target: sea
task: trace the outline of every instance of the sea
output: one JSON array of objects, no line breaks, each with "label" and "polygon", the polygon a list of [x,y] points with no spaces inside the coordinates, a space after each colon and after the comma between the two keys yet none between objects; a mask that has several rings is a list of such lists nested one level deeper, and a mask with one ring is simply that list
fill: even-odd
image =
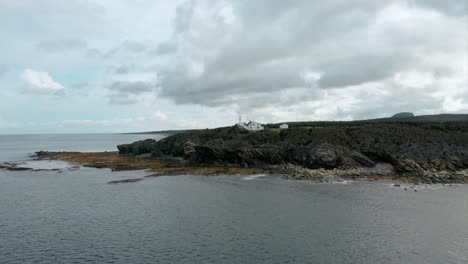
[{"label": "sea", "polygon": [[152,177],[139,182],[123,184],[108,184],[109,181],[133,178],[143,178],[151,173],[144,171],[118,171],[81,167],[63,162],[32,161],[30,155],[39,150],[60,151],[116,151],[116,145],[148,138],[160,139],[161,135],[99,134],[79,135],[0,135],[0,164],[4,162],[23,163],[30,167],[57,170],[23,171],[0,170],[0,264],[57,263],[251,263],[364,263],[374,264],[395,263],[433,264],[468,263],[468,185],[424,185],[412,186],[402,183],[398,188],[388,181],[319,183],[307,181],[290,181],[277,176],[262,175],[198,176],[189,175]]}]

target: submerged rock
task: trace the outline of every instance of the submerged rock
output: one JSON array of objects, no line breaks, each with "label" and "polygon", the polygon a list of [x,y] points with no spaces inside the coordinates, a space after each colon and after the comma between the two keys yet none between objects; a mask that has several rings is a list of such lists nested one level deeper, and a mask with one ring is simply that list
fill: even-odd
[{"label": "submerged rock", "polygon": [[131,183],[138,182],[143,180],[145,180],[141,178],[138,178],[134,179],[130,179],[120,180],[116,180],[108,182],[108,184],[114,184]]}]

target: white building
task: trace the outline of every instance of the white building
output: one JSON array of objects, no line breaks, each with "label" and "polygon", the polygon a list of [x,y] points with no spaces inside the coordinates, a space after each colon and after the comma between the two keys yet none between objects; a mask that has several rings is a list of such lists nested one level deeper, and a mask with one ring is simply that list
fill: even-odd
[{"label": "white building", "polygon": [[288,124],[285,123],[280,125],[280,129],[288,129]]},{"label": "white building", "polygon": [[241,127],[250,131],[256,131],[263,130],[264,128],[262,124],[258,122],[252,121],[248,122],[250,123],[245,123],[239,122],[237,125]]},{"label": "white building", "polygon": [[252,121],[250,121],[250,122],[246,124],[248,128],[248,130],[256,131],[259,130],[263,130],[264,128],[262,124],[258,122]]}]

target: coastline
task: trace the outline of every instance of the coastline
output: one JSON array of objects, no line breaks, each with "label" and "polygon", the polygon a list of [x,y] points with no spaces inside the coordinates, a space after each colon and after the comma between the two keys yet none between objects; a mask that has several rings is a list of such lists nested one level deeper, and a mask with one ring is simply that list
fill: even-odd
[{"label": "coastline", "polygon": [[[323,183],[339,182],[352,180],[353,181],[388,181],[393,183],[397,186],[400,183],[413,184],[429,184],[432,182],[424,182],[416,175],[400,175],[393,173],[385,167],[365,170],[359,169],[342,170],[338,169],[331,170],[319,169],[311,170],[294,166],[243,167],[239,166],[193,165],[179,159],[166,159],[146,157],[138,157],[120,154],[116,152],[55,152],[39,151],[34,157],[35,160],[46,160],[67,162],[73,164],[75,169],[80,166],[100,169],[101,168],[109,169],[113,171],[128,171],[145,170],[152,174],[145,177],[173,176],[184,175],[213,176],[224,175],[256,175],[260,174],[277,175],[287,180],[302,180]],[[0,169],[4,169],[14,171],[21,171],[34,170],[31,168],[27,168],[8,163],[0,166]],[[110,184],[139,182],[141,179],[125,179],[125,180],[109,182]],[[451,181],[445,183],[447,184],[468,184],[468,176],[461,181]]]},{"label": "coastline", "polygon": [[266,169],[258,168],[228,167],[226,166],[202,166],[186,165],[183,161],[175,160],[169,160],[154,158],[141,158],[118,154],[117,152],[48,152],[42,151],[37,153],[36,159],[41,160],[52,160],[63,161],[86,167],[111,169],[113,171],[121,171],[144,170],[155,173],[151,177],[175,175],[184,175],[188,174],[208,176],[222,174],[229,175],[236,174],[247,175],[264,173],[268,173]]}]

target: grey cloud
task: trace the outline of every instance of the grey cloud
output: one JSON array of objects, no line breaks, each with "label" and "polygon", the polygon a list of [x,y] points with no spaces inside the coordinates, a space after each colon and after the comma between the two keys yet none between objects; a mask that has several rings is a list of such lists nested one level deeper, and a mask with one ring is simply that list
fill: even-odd
[{"label": "grey cloud", "polygon": [[246,95],[265,92],[269,93],[295,87],[303,87],[308,84],[301,75],[300,69],[291,64],[274,67],[256,67],[234,72],[224,69],[219,69],[210,73],[210,75],[204,75],[194,78],[190,76],[189,69],[180,66],[168,71],[161,72],[159,85],[162,87],[161,95],[173,98],[178,103],[194,103],[213,106],[221,105],[229,103],[229,98],[241,98]]},{"label": "grey cloud", "polygon": [[394,56],[382,54],[375,54],[372,56],[365,55],[359,56],[353,56],[334,61],[333,60],[321,67],[325,74],[318,80],[318,86],[322,88],[345,87],[345,86],[358,85],[363,83],[381,80],[393,75],[396,71],[402,71],[411,64],[412,60],[411,56],[404,56],[405,60],[401,60],[402,56]]},{"label": "grey cloud", "polygon": [[[361,112],[354,110],[357,116],[366,116],[366,112],[386,114],[402,108],[410,110],[417,109],[423,110],[427,103],[438,110],[442,99],[429,96],[428,90],[418,90],[413,87],[404,87],[409,93],[388,84],[396,74],[408,71],[433,72],[448,78],[459,78],[445,61],[453,58],[452,53],[467,30],[453,17],[460,14],[456,12],[462,5],[461,1],[414,1],[333,0],[320,2],[304,0],[291,1],[277,0],[227,1],[232,6],[237,23],[231,27],[222,23],[216,10],[210,13],[210,8],[216,9],[216,2],[188,1],[177,8],[174,29],[175,34],[180,36],[178,46],[185,48],[173,51],[177,54],[169,63],[158,68],[158,84],[161,96],[170,98],[179,104],[196,104],[210,106],[235,105],[252,110],[273,106],[305,103],[320,108],[322,90],[341,89],[345,95],[354,86],[364,86],[370,83],[387,84],[381,88],[387,101],[369,100],[379,106],[366,105]],[[446,15],[429,17],[433,24],[427,24],[426,18],[418,17],[429,13],[417,12],[404,21],[397,20],[394,13],[406,9],[409,13],[420,8],[434,10]],[[393,103],[399,96],[397,90],[401,95],[414,93],[415,100],[402,100]],[[198,4],[205,13],[202,21],[193,15]],[[320,76],[313,80],[307,80],[303,77],[307,72]],[[337,109],[336,115],[345,115],[347,111]],[[427,54],[438,54],[434,60]],[[446,88],[439,86],[430,91]],[[445,41],[456,38],[455,42]]]},{"label": "grey cloud", "polygon": [[60,52],[65,51],[78,50],[85,49],[87,46],[85,42],[81,40],[75,39],[64,39],[62,40],[52,40],[40,42],[36,45],[36,48],[42,51],[51,52]]},{"label": "grey cloud", "polygon": [[55,91],[44,90],[38,89],[29,85],[24,85],[19,89],[22,94],[29,95],[37,96],[48,99],[58,99],[63,98],[66,94],[65,89],[63,89]]},{"label": "grey cloud", "polygon": [[176,12],[174,22],[174,28],[176,33],[181,33],[189,30],[191,25],[191,21],[194,13],[194,10],[196,3],[194,0],[190,0],[184,3],[183,3],[176,8]]},{"label": "grey cloud", "polygon": [[[355,26],[360,26],[369,20],[377,6],[374,1],[359,1],[366,4],[359,8],[355,8],[346,1],[331,1],[335,4],[319,4],[309,1],[298,1],[293,3],[286,1],[241,1],[233,3],[239,17],[245,25],[245,30],[237,32],[233,32],[232,41],[227,42],[219,41],[223,45],[213,46],[215,56],[204,56],[205,51],[208,55],[213,47],[197,46],[203,59],[204,71],[201,76],[193,78],[188,71],[189,66],[170,67],[164,71],[160,71],[160,83],[162,95],[172,98],[178,103],[192,103],[208,105],[217,105],[228,103],[231,97],[233,102],[239,98],[245,98],[252,94],[279,91],[299,87],[308,87],[312,89],[312,85],[303,79],[304,70],[311,68],[317,68],[321,70],[328,65],[324,58],[316,58],[310,50],[320,46],[324,42],[348,31]],[[342,70],[328,63],[329,72],[325,74],[322,84],[330,85],[335,78],[346,78]],[[375,77],[359,76],[348,82],[355,83],[369,79],[386,77],[382,70]],[[184,11],[188,13],[193,12],[193,1],[179,7],[176,18]],[[219,32],[211,32],[207,35],[215,44],[218,37],[222,40],[225,33],[222,27]],[[184,32],[181,28],[176,26],[175,32]],[[188,25],[184,30],[189,30]],[[361,73],[365,75],[370,73]]]},{"label": "grey cloud", "polygon": [[139,101],[137,97],[142,94],[150,92],[154,92],[155,88],[155,84],[153,82],[133,81],[117,81],[108,85],[107,88],[109,92],[107,96],[109,103],[113,104],[124,105],[134,104]]},{"label": "grey cloud", "polygon": [[90,84],[87,82],[76,82],[78,83],[74,83],[70,85],[71,88],[78,89],[82,89],[88,87]]},{"label": "grey cloud", "polygon": [[146,45],[142,43],[129,41],[126,41],[119,46],[114,49],[116,51],[114,52],[122,51],[120,52],[137,53],[141,53],[147,51],[147,49],[148,49]]},{"label": "grey cloud", "polygon": [[121,93],[128,94],[139,94],[152,91],[154,88],[154,84],[147,82],[137,81],[133,82],[125,81],[117,81],[119,82],[114,82],[109,85],[108,88],[109,90]]},{"label": "grey cloud", "polygon": [[435,10],[444,13],[448,15],[460,16],[464,16],[467,14],[468,10],[468,1],[464,0],[453,0],[449,1],[443,0],[413,0],[415,1],[411,1],[417,6],[419,6]]},{"label": "grey cloud", "polygon": [[109,73],[117,75],[138,74],[145,74],[153,76],[155,75],[155,72],[159,71],[160,67],[160,66],[156,65],[134,64],[121,64],[123,65],[108,66],[106,70]]},{"label": "grey cloud", "polygon": [[158,55],[166,55],[175,53],[178,51],[178,47],[177,43],[173,42],[163,42],[165,43],[160,43],[155,49],[151,51],[151,54]]},{"label": "grey cloud", "polygon": [[129,97],[128,95],[122,94],[110,94],[108,97],[109,103],[117,105],[128,105],[137,103],[139,101],[135,98]]},{"label": "grey cloud", "polygon": [[122,55],[144,55],[148,52],[148,48],[145,44],[138,42],[126,41],[106,51],[103,51],[96,48],[91,48],[86,51],[86,56],[96,58],[103,59],[107,59],[115,56]]},{"label": "grey cloud", "polygon": [[134,65],[121,65],[117,67],[112,67],[111,69],[115,74],[122,75],[131,73],[135,71],[136,70],[136,66]]},{"label": "grey cloud", "polygon": [[86,51],[86,55],[87,57],[96,58],[100,58],[105,56],[104,53],[99,50],[95,48],[91,48]]}]

